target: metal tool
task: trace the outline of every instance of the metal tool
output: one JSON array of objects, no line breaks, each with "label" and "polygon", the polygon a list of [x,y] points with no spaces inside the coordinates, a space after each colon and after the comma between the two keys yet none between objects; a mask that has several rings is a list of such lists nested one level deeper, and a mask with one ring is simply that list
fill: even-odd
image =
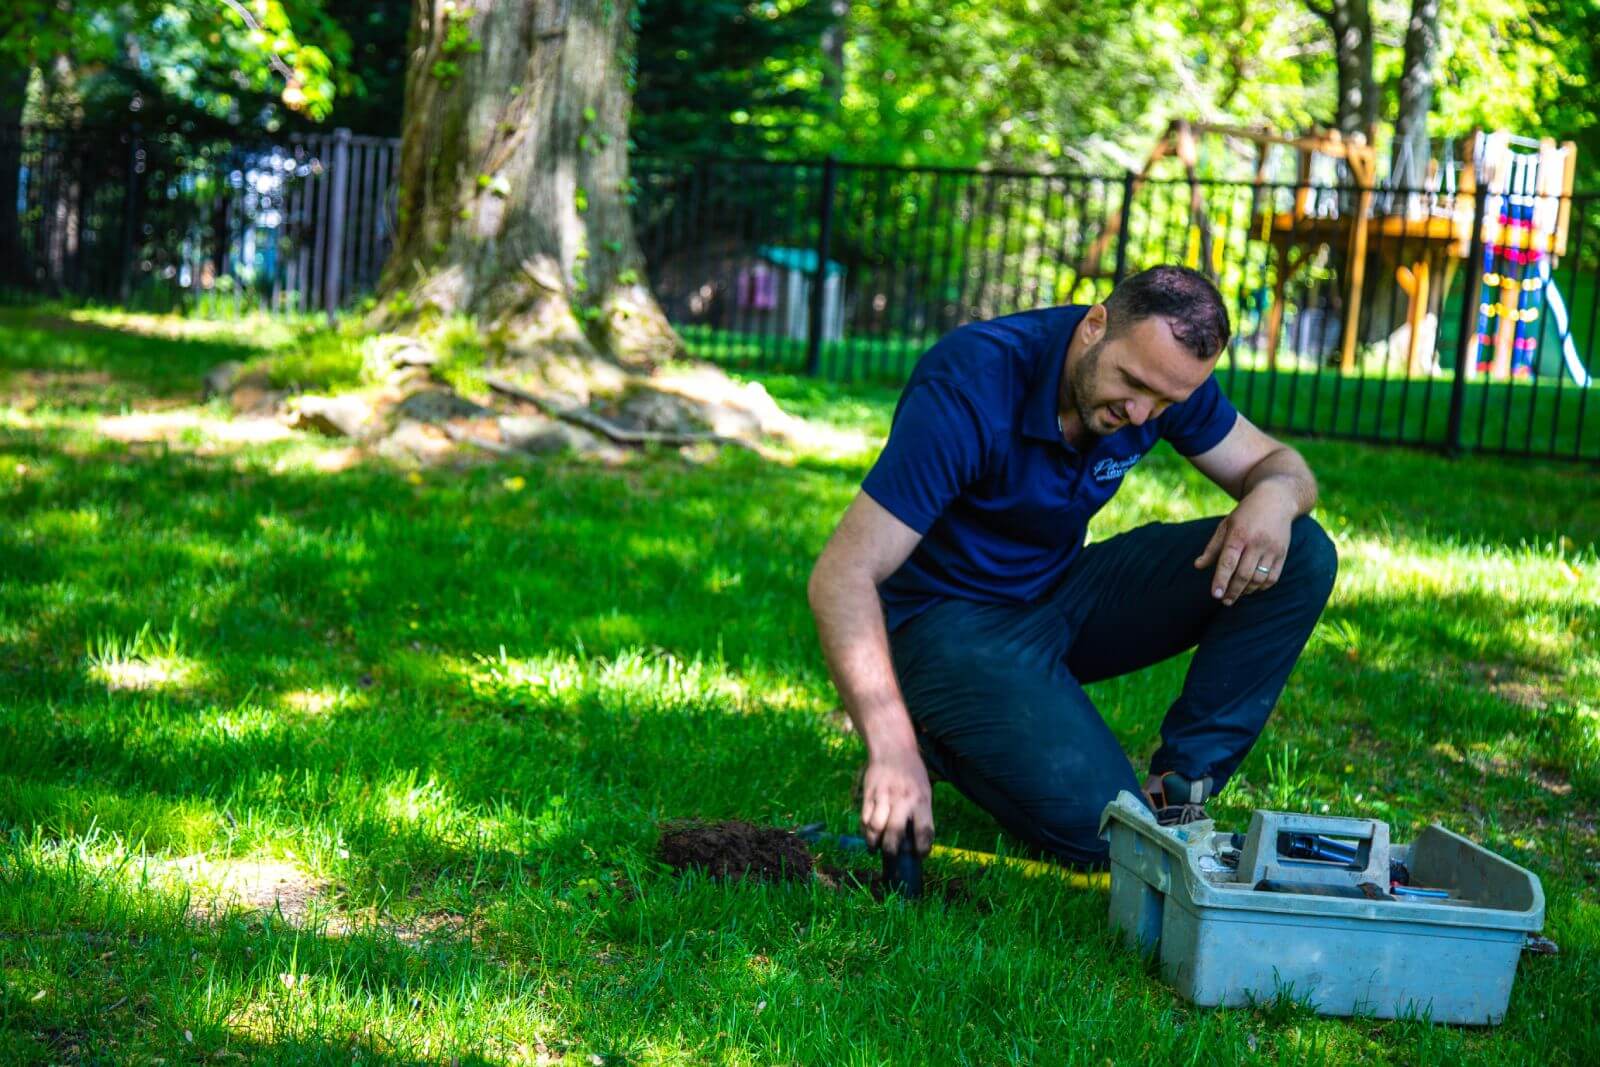
[{"label": "metal tool", "polygon": [[882,882],[886,892],[898,892],[908,900],[918,899],[922,893],[922,858],[916,850],[914,821],[908,820],[897,853],[882,849]]},{"label": "metal tool", "polygon": [[[915,851],[914,822],[908,821],[900,850],[896,853],[880,848],[882,863],[882,883],[886,891],[898,892],[907,899],[917,899],[922,893],[922,857]],[[809,843],[827,843],[848,851],[871,851],[864,838],[851,835],[833,834],[825,830],[825,824],[819,822],[802,826],[794,831],[797,836]]]},{"label": "metal tool", "polygon": [[1279,843],[1279,854],[1289,858],[1317,860],[1353,865],[1358,862],[1358,850],[1357,846],[1316,834],[1306,833],[1290,833],[1281,835]]},{"label": "metal tool", "polygon": [[1446,900],[1450,899],[1450,891],[1443,889],[1436,889],[1406,886],[1396,883],[1391,885],[1390,891],[1395,897]]},{"label": "metal tool", "polygon": [[1393,900],[1391,896],[1373,883],[1367,882],[1354,885],[1343,885],[1263,879],[1252,888],[1259,892],[1287,893],[1318,896],[1373,900]]}]

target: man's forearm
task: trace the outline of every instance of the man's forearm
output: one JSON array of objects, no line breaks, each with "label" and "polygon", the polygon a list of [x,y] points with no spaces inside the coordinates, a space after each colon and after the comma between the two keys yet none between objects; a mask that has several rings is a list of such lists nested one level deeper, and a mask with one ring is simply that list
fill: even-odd
[{"label": "man's forearm", "polygon": [[916,750],[916,740],[892,666],[887,633],[875,586],[867,573],[839,567],[819,567],[812,575],[808,593],[825,659],[848,714],[872,756]]},{"label": "man's forearm", "polygon": [[1309,513],[1317,502],[1317,486],[1314,476],[1302,457],[1292,448],[1282,447],[1265,456],[1251,468],[1244,478],[1240,495],[1241,500],[1258,489],[1265,488],[1280,492],[1293,509],[1293,514],[1297,516]]}]

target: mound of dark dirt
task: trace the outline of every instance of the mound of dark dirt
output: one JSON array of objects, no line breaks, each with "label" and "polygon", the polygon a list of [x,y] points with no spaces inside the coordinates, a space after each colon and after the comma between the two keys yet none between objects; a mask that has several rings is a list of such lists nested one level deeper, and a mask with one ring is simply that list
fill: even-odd
[{"label": "mound of dark dirt", "polygon": [[812,858],[804,842],[790,831],[759,827],[740,820],[710,823],[677,822],[664,825],[658,847],[658,856],[676,870],[698,868],[715,878],[785,881],[808,879],[814,870]]}]

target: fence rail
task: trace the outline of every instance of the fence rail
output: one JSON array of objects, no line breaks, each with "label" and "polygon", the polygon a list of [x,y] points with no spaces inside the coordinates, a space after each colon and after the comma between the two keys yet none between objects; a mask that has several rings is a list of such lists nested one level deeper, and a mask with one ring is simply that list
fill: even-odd
[{"label": "fence rail", "polygon": [[[1225,389],[1253,420],[1270,429],[1451,449],[1600,461],[1600,395],[1600,193],[1534,198],[1441,195],[1438,190],[1387,189],[1362,227],[1360,188],[1247,181],[807,162],[634,159],[635,223],[653,291],[696,354],[735,366],[898,384],[932,340],[961,324],[1032,306],[1101,300],[1122,276],[1157,263],[1185,263],[1211,275],[1229,304],[1235,336],[1217,369]],[[373,291],[392,240],[398,141],[335,133],[268,143],[199,143],[162,133],[0,129],[0,289],[164,308],[331,315]]]},{"label": "fence rail", "polygon": [[336,311],[375,286],[390,244],[398,142],[348,134],[294,136],[281,143],[197,142],[170,134],[145,135],[138,130],[70,131],[0,128],[0,288],[161,308],[307,313]]}]

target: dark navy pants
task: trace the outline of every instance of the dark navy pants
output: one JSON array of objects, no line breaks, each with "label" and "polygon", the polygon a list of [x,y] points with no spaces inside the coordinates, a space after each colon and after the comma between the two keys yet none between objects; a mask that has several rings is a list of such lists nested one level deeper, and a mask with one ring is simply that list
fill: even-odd
[{"label": "dark navy pants", "polygon": [[1101,811],[1122,790],[1138,791],[1140,781],[1082,686],[1137,670],[1195,648],[1186,679],[1161,725],[1162,744],[1149,762],[1152,773],[1178,772],[1191,780],[1210,775],[1219,790],[1255,743],[1330,595],[1337,567],[1336,548],[1315,520],[1303,516],[1293,523],[1291,544],[1279,582],[1225,606],[1209,592],[1214,570],[1193,567],[1220,519],[1148,525],[1086,547],[1053,592],[1038,602],[1022,605],[943,600],[890,635],[894,665],[927,765],[1033,847],[1070,863],[1099,863],[1107,848],[1097,835]]}]

